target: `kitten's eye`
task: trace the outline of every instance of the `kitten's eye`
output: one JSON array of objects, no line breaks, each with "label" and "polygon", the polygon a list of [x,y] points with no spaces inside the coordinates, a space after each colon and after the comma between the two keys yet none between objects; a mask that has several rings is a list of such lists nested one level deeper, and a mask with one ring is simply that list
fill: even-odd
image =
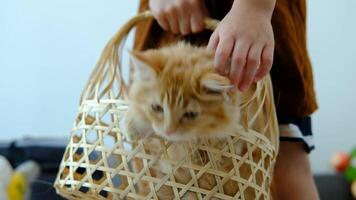
[{"label": "kitten's eye", "polygon": [[198,115],[198,113],[196,112],[188,111],[190,112],[185,112],[183,116],[184,118],[189,119],[191,120],[196,118]]},{"label": "kitten's eye", "polygon": [[151,107],[154,112],[161,113],[163,112],[163,110],[162,106],[161,106],[157,104],[152,104]]}]

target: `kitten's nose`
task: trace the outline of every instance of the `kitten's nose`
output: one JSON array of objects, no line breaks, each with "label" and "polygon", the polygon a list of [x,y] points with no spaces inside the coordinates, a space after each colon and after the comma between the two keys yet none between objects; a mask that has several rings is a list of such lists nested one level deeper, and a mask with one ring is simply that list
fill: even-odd
[{"label": "kitten's nose", "polygon": [[166,135],[174,135],[175,133],[176,132],[172,129],[168,129],[165,131]]}]

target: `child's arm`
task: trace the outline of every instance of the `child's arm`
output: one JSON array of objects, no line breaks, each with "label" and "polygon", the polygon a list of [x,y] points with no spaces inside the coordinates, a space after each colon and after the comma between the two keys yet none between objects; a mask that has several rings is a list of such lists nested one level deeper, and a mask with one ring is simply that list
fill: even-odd
[{"label": "child's arm", "polygon": [[215,65],[220,73],[228,76],[240,90],[244,91],[248,89],[252,82],[259,80],[267,74],[271,68],[273,60],[274,42],[273,29],[272,31],[271,18],[275,4],[275,0],[235,0],[231,9],[214,32],[210,39],[208,47],[215,50]]},{"label": "child's arm", "polygon": [[205,15],[207,14],[207,10],[205,5],[204,0],[149,0],[149,6],[155,18],[163,29],[175,33],[179,33],[184,35],[198,32],[202,31],[204,28],[203,20]]}]

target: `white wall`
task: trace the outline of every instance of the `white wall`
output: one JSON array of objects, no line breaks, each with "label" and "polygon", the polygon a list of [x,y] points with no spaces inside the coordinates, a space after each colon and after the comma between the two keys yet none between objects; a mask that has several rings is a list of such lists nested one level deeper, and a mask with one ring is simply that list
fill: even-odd
[{"label": "white wall", "polygon": [[136,12],[138,0],[123,1],[119,0],[102,1],[96,0],[47,0],[15,0],[11,1],[2,1],[0,5],[0,110],[0,125],[1,129],[0,139],[19,137],[26,135],[38,135],[67,136],[73,123],[78,104],[79,95],[89,75],[105,44],[121,25]]},{"label": "white wall", "polygon": [[308,2],[309,10],[309,22],[308,26],[309,36],[309,48],[314,68],[317,96],[320,108],[314,115],[314,131],[315,135],[316,149],[311,156],[314,168],[319,171],[325,171],[329,169],[328,162],[332,153],[339,150],[350,151],[352,147],[356,147],[356,81],[356,14],[355,9],[356,5],[356,1],[352,0],[340,0],[336,1],[328,0],[313,0]]},{"label": "white wall", "polygon": [[[135,13],[138,1],[109,0],[105,1],[69,0],[14,0],[2,2],[0,8],[0,125],[1,129],[0,140],[18,138],[28,135],[43,136],[68,136],[77,108],[79,96],[88,76],[104,45],[120,25],[124,23],[127,18]],[[330,154],[338,149],[348,151],[356,142],[355,128],[356,120],[356,90],[354,82],[356,73],[356,55],[355,40],[356,30],[354,20],[356,16],[356,1],[348,0],[331,1],[321,0],[308,1],[309,9],[309,43],[310,53],[314,66],[316,87],[320,108],[314,116],[314,129],[317,148],[312,154],[312,161],[315,172],[327,171]]]}]

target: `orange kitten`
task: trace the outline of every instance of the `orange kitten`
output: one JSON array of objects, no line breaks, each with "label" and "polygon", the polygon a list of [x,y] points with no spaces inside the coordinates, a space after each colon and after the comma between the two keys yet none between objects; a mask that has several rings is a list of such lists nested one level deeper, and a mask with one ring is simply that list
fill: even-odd
[{"label": "orange kitten", "polygon": [[132,66],[133,70],[128,99],[129,97],[130,106],[123,123],[123,129],[128,139],[141,138],[144,134],[151,133],[155,133],[168,140],[175,141],[189,140],[198,138],[215,137],[223,137],[225,133],[231,133],[234,129],[234,125],[238,124],[240,119],[239,110],[239,97],[237,93],[230,93],[231,85],[229,79],[215,72],[214,65],[214,53],[203,47],[196,47],[182,42],[167,47],[139,52],[133,52],[131,56]]},{"label": "orange kitten", "polygon": [[[199,138],[216,138],[217,145],[219,140],[228,134],[236,134],[236,125],[240,124],[240,104],[242,98],[239,93],[231,92],[232,87],[229,79],[218,74],[214,68],[214,53],[203,47],[196,47],[182,42],[171,46],[139,52],[133,52],[131,58],[133,71],[130,78],[130,85],[128,97],[130,105],[126,115],[120,125],[121,129],[128,140],[142,138],[147,134],[156,134],[170,141],[179,141],[172,144],[167,149],[168,159],[178,161],[187,156],[187,151],[190,147],[183,145],[180,141],[188,141],[193,142]],[[158,178],[162,178],[166,174],[171,172],[170,164],[160,160],[154,167],[150,168],[151,175]],[[217,184],[215,176],[208,173],[203,173],[198,181],[200,189],[212,190]],[[180,167],[174,174],[176,182],[186,184],[192,179],[190,171]],[[220,169],[226,173],[230,171],[234,166],[230,158],[212,158],[220,165]],[[235,181],[230,180],[223,186],[224,193],[233,197],[240,188]],[[173,190],[164,184],[157,193],[160,199],[174,199]],[[206,152],[198,150],[194,156],[199,159],[193,163],[204,166],[208,161]],[[234,152],[241,156],[245,154],[248,147],[244,144],[236,143]],[[246,165],[241,165],[239,169],[239,175],[244,178],[250,177],[251,173]],[[134,171],[141,172],[143,165],[142,161],[138,159],[132,162]],[[187,191],[181,199],[199,199],[194,192]],[[138,183],[141,193],[147,193],[150,189],[146,183]],[[255,192],[246,189],[244,193],[246,199],[255,199]],[[149,139],[145,145],[160,147],[159,141],[154,139]],[[253,154],[254,159],[259,160],[261,155],[258,149]],[[261,175],[256,175],[257,179],[262,180]]]}]

